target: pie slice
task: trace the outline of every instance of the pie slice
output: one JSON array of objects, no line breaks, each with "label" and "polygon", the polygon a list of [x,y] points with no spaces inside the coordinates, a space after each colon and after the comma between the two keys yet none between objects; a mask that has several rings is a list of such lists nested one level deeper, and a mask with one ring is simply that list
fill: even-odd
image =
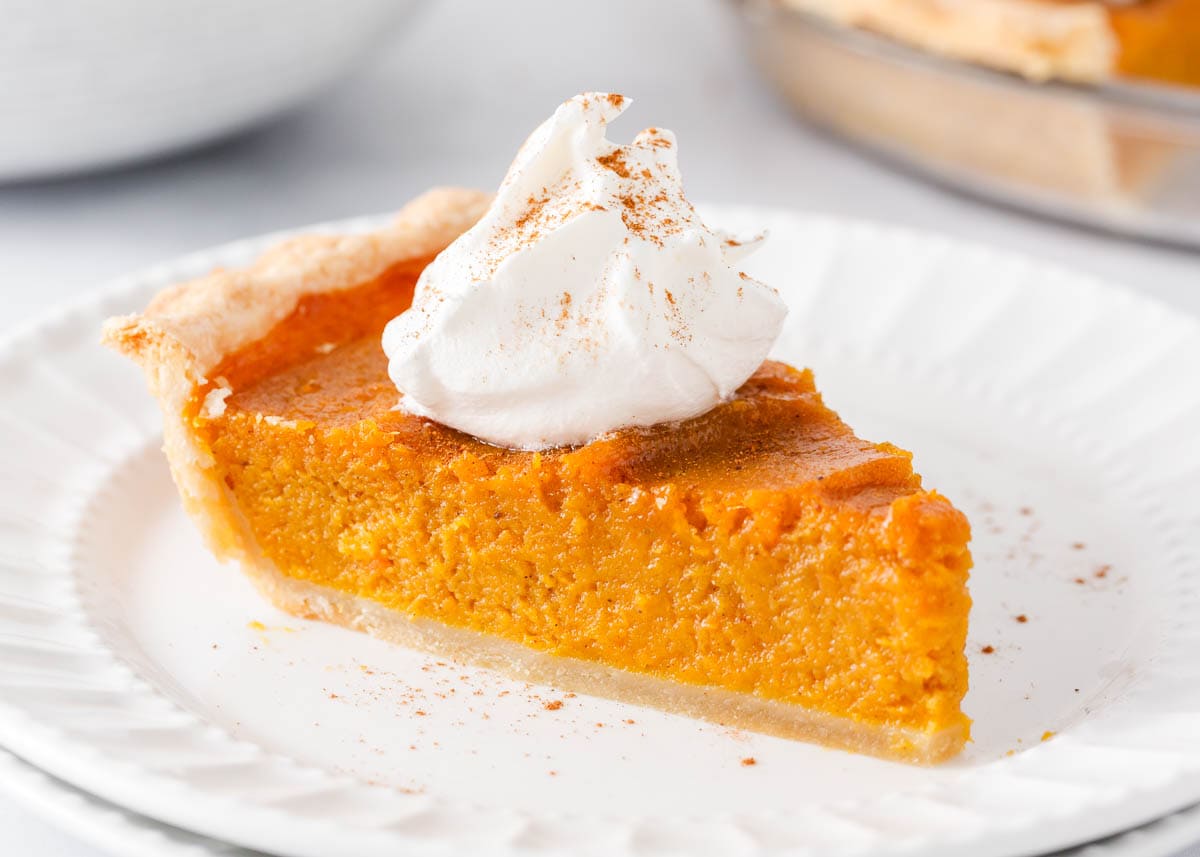
[{"label": "pie slice", "polygon": [[967,687],[968,522],[943,496],[923,490],[907,451],[858,439],[822,402],[809,372],[767,362],[731,400],[690,421],[612,433],[583,446],[536,453],[505,450],[400,410],[378,339],[385,323],[408,306],[417,278],[428,261],[483,213],[486,195],[439,189],[414,201],[386,229],[371,235],[303,238],[276,248],[246,270],[221,272],[166,290],[141,315],[110,320],[104,340],[141,364],[164,413],[165,450],[185,505],[219,557],[237,559],[269,600],[293,614],[332,622],[519,677],[752,729],[911,762],[942,761],[963,747],[970,725],[959,706]]},{"label": "pie slice", "polygon": [[869,29],[932,52],[1017,73],[1036,80],[1056,78],[1093,83],[1124,76],[1200,87],[1200,0],[785,0],[786,5],[849,25]]}]

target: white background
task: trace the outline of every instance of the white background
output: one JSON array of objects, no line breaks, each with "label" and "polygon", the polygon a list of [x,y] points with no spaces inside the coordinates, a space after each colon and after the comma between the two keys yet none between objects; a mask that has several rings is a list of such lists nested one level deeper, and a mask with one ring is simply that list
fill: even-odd
[{"label": "white background", "polygon": [[[619,91],[636,102],[610,136],[624,140],[651,123],[677,132],[686,187],[692,199],[800,207],[927,228],[1060,262],[1128,285],[1200,316],[1200,254],[1140,244],[1026,216],[940,190],[869,160],[796,121],[758,80],[741,49],[731,9],[717,2],[472,2],[443,0],[420,13],[388,49],[353,77],[306,108],[251,134],[181,157],[92,177],[0,188],[0,332],[112,277],[207,245],[309,222],[390,210],[434,183],[495,187],[520,141],[565,97],[586,89]],[[0,851],[11,854],[92,857],[97,854],[0,799]]]}]

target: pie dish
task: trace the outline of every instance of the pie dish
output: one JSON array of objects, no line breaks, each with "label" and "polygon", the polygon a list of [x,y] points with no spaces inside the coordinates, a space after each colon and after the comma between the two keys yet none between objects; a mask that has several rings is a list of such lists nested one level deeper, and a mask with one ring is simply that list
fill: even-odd
[{"label": "pie dish", "polygon": [[[935,46],[914,45],[850,15],[869,4],[813,3],[808,0],[735,0],[749,52],[766,79],[798,114],[894,164],[971,195],[1108,231],[1192,246],[1200,245],[1200,158],[1199,89],[1099,70],[1093,86],[1058,82],[1049,68],[1017,74],[1018,65],[993,62],[998,71],[943,48],[945,33]],[[937,8],[974,10],[976,3],[946,0]],[[1049,3],[1027,0],[1029,15],[1049,9]],[[918,4],[900,1],[885,5],[892,13]],[[1139,8],[1148,15],[1161,7],[1144,3]],[[993,50],[1006,50],[1001,42],[987,42]],[[992,9],[1008,0],[977,4]]]},{"label": "pie dish", "polygon": [[929,51],[957,59],[978,63],[1039,80],[1054,78],[1093,83],[1123,76],[1186,85],[1200,85],[1200,3],[1195,0],[953,0],[784,0],[786,5],[849,25],[865,28]]},{"label": "pie dish", "polygon": [[430,259],[473,223],[488,205],[486,194],[439,189],[412,202],[388,228],[366,235],[310,237],[283,244],[243,271],[222,271],[166,290],[140,315],[109,320],[104,341],[139,362],[163,411],[165,451],[185,506],[218,556],[238,560],[266,596],[284,609],[522,677],[752,729],[911,762],[938,762],[961,750],[970,730],[960,704],[967,687],[968,522],[946,499],[922,488],[908,452],[859,439],[823,404],[809,373],[768,361],[730,400],[687,422],[610,433],[583,446],[532,453],[502,449],[398,409],[378,337],[385,323],[408,306],[416,279]]}]

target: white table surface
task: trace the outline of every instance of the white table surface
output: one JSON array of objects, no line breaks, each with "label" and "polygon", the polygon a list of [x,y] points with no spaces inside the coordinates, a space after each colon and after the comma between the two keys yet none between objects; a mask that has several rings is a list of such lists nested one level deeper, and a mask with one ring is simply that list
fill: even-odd
[{"label": "white table surface", "polygon": [[[119,274],[215,243],[315,221],[390,210],[434,183],[495,187],[521,139],[564,98],[584,89],[618,90],[636,101],[611,134],[624,139],[651,123],[674,129],[681,140],[681,164],[690,197],[704,200],[800,207],[932,229],[1047,259],[1118,281],[1200,317],[1200,254],[1134,243],[1000,209],[944,191],[866,159],[796,121],[760,83],[739,48],[730,9],[715,1],[571,3],[444,0],[423,11],[385,53],[314,103],[260,130],[185,156],[91,177],[0,188],[0,333]],[[96,857],[97,853],[0,798],[0,853]]]}]

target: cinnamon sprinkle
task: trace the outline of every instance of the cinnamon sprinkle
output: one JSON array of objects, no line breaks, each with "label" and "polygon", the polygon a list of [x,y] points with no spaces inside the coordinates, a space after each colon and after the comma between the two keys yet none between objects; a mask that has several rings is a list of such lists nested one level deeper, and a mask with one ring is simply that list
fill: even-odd
[{"label": "cinnamon sprinkle", "polygon": [[672,145],[671,141],[661,135],[661,131],[655,127],[651,127],[644,130],[643,135],[647,138],[645,142],[652,146],[662,148],[670,148]]},{"label": "cinnamon sprinkle", "polygon": [[530,195],[527,200],[527,208],[523,214],[514,222],[514,227],[518,230],[524,230],[526,226],[540,218],[544,208],[549,201],[549,195],[544,187],[542,197],[537,197]]},{"label": "cinnamon sprinkle", "polygon": [[619,148],[606,155],[595,158],[598,163],[617,174],[621,178],[630,178],[630,170],[624,158],[623,152]]}]

